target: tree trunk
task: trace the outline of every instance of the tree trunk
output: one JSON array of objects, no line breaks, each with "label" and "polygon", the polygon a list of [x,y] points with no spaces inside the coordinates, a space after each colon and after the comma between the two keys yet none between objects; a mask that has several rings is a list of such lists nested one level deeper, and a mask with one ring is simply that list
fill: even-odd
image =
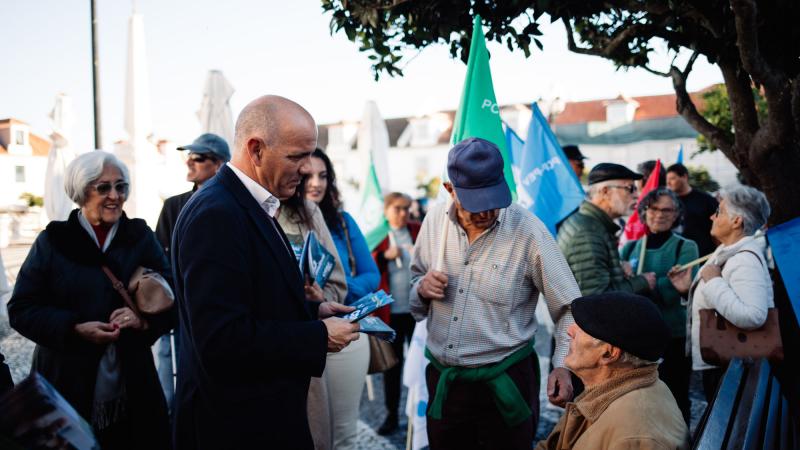
[{"label": "tree trunk", "polygon": [[790,148],[776,148],[770,149],[769,154],[763,161],[751,161],[750,169],[743,173],[746,180],[759,189],[766,195],[772,210],[768,223],[771,226],[780,224],[800,216],[800,179],[800,147],[794,146]]}]

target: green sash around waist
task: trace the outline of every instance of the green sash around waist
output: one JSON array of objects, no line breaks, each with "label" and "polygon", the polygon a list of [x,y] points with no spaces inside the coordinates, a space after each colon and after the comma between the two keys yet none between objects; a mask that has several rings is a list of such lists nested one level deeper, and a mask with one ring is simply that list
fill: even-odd
[{"label": "green sash around waist", "polygon": [[[501,361],[496,363],[474,368],[458,367],[451,367],[443,365],[432,355],[426,346],[425,356],[440,373],[435,395],[430,405],[428,415],[434,419],[442,419],[443,404],[446,400],[451,383],[456,379],[469,382],[485,382],[493,393],[495,405],[508,426],[515,426],[527,419],[532,413],[528,404],[511,378],[506,372],[509,367],[520,362],[534,353],[533,341],[528,345],[524,346]],[[538,360],[537,362],[534,377],[536,382],[533,386],[539,387]],[[537,390],[533,395],[539,395]]]}]

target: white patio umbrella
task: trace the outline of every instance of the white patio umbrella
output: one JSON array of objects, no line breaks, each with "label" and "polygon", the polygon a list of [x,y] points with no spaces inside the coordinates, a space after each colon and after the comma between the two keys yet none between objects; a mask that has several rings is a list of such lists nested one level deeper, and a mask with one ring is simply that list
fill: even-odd
[{"label": "white patio umbrella", "polygon": [[219,70],[210,70],[208,76],[204,91],[203,98],[198,115],[201,124],[201,128],[204,133],[211,133],[219,135],[227,141],[229,145],[233,145],[233,123],[232,114],[229,101],[235,91],[232,86]]},{"label": "white patio umbrella", "polygon": [[384,194],[391,192],[390,187],[390,177],[388,167],[389,136],[386,124],[379,111],[376,103],[370,100],[366,102],[363,116],[358,130],[357,141],[357,150],[364,166],[368,168],[370,155],[375,168],[381,189]]},{"label": "white patio umbrella", "polygon": [[70,212],[75,206],[72,201],[66,194],[64,187],[64,175],[67,165],[76,157],[70,146],[69,140],[74,117],[71,98],[64,94],[57,94],[54,107],[49,116],[53,122],[53,131],[50,136],[52,140],[52,145],[48,157],[45,181],[44,201],[46,214],[49,220],[66,220]]}]

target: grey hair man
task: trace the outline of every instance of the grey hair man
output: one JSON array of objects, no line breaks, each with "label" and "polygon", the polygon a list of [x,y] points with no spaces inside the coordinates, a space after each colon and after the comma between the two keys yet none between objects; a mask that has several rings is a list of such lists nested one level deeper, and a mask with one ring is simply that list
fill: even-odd
[{"label": "grey hair man", "polygon": [[658,365],[670,338],[670,331],[657,308],[648,298],[622,292],[611,292],[579,298],[572,303],[572,310],[575,323],[569,328],[570,348],[564,362],[582,381],[587,389],[571,403],[567,404],[565,413],[548,438],[538,443],[536,450],[574,449],[658,448],[687,449],[689,444],[687,427],[675,400],[667,386],[658,377]]},{"label": "grey hair man", "polygon": [[574,213],[563,222],[558,233],[558,243],[577,281],[583,295],[589,295],[612,291],[622,291],[634,293],[645,293],[654,289],[656,284],[655,273],[649,272],[633,276],[629,265],[623,266],[620,261],[616,233],[621,229],[614,220],[631,214],[638,198],[637,189],[634,181],[643,177],[620,164],[602,163],[595,166],[588,175],[589,187],[586,199]]},{"label": "grey hair man", "polygon": [[[530,449],[538,419],[538,360],[531,343],[536,328],[535,309],[541,292],[556,326],[554,368],[548,379],[548,395],[552,403],[564,405],[572,396],[571,379],[562,362],[568,346],[567,329],[572,322],[569,304],[581,294],[568,266],[552,237],[542,223],[526,209],[511,202],[511,194],[503,175],[503,159],[497,146],[483,139],[471,138],[458,143],[450,150],[448,158],[449,182],[443,185],[453,199],[452,206],[438,205],[426,216],[417,239],[411,268],[412,288],[409,297],[411,313],[417,321],[427,319],[428,335],[426,355],[430,361],[426,375],[431,401],[428,416],[428,435],[431,450],[443,448]],[[444,254],[441,266],[436,263],[441,246]],[[442,229],[448,230],[443,242]]]}]

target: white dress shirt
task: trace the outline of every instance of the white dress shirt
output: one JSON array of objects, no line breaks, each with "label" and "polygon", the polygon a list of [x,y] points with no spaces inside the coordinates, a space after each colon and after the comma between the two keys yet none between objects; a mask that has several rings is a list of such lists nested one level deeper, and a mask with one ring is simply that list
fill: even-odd
[{"label": "white dress shirt", "polygon": [[276,197],[265,188],[229,162],[228,161],[227,165],[241,181],[247,190],[270,217],[274,218],[280,205],[280,200]]}]

